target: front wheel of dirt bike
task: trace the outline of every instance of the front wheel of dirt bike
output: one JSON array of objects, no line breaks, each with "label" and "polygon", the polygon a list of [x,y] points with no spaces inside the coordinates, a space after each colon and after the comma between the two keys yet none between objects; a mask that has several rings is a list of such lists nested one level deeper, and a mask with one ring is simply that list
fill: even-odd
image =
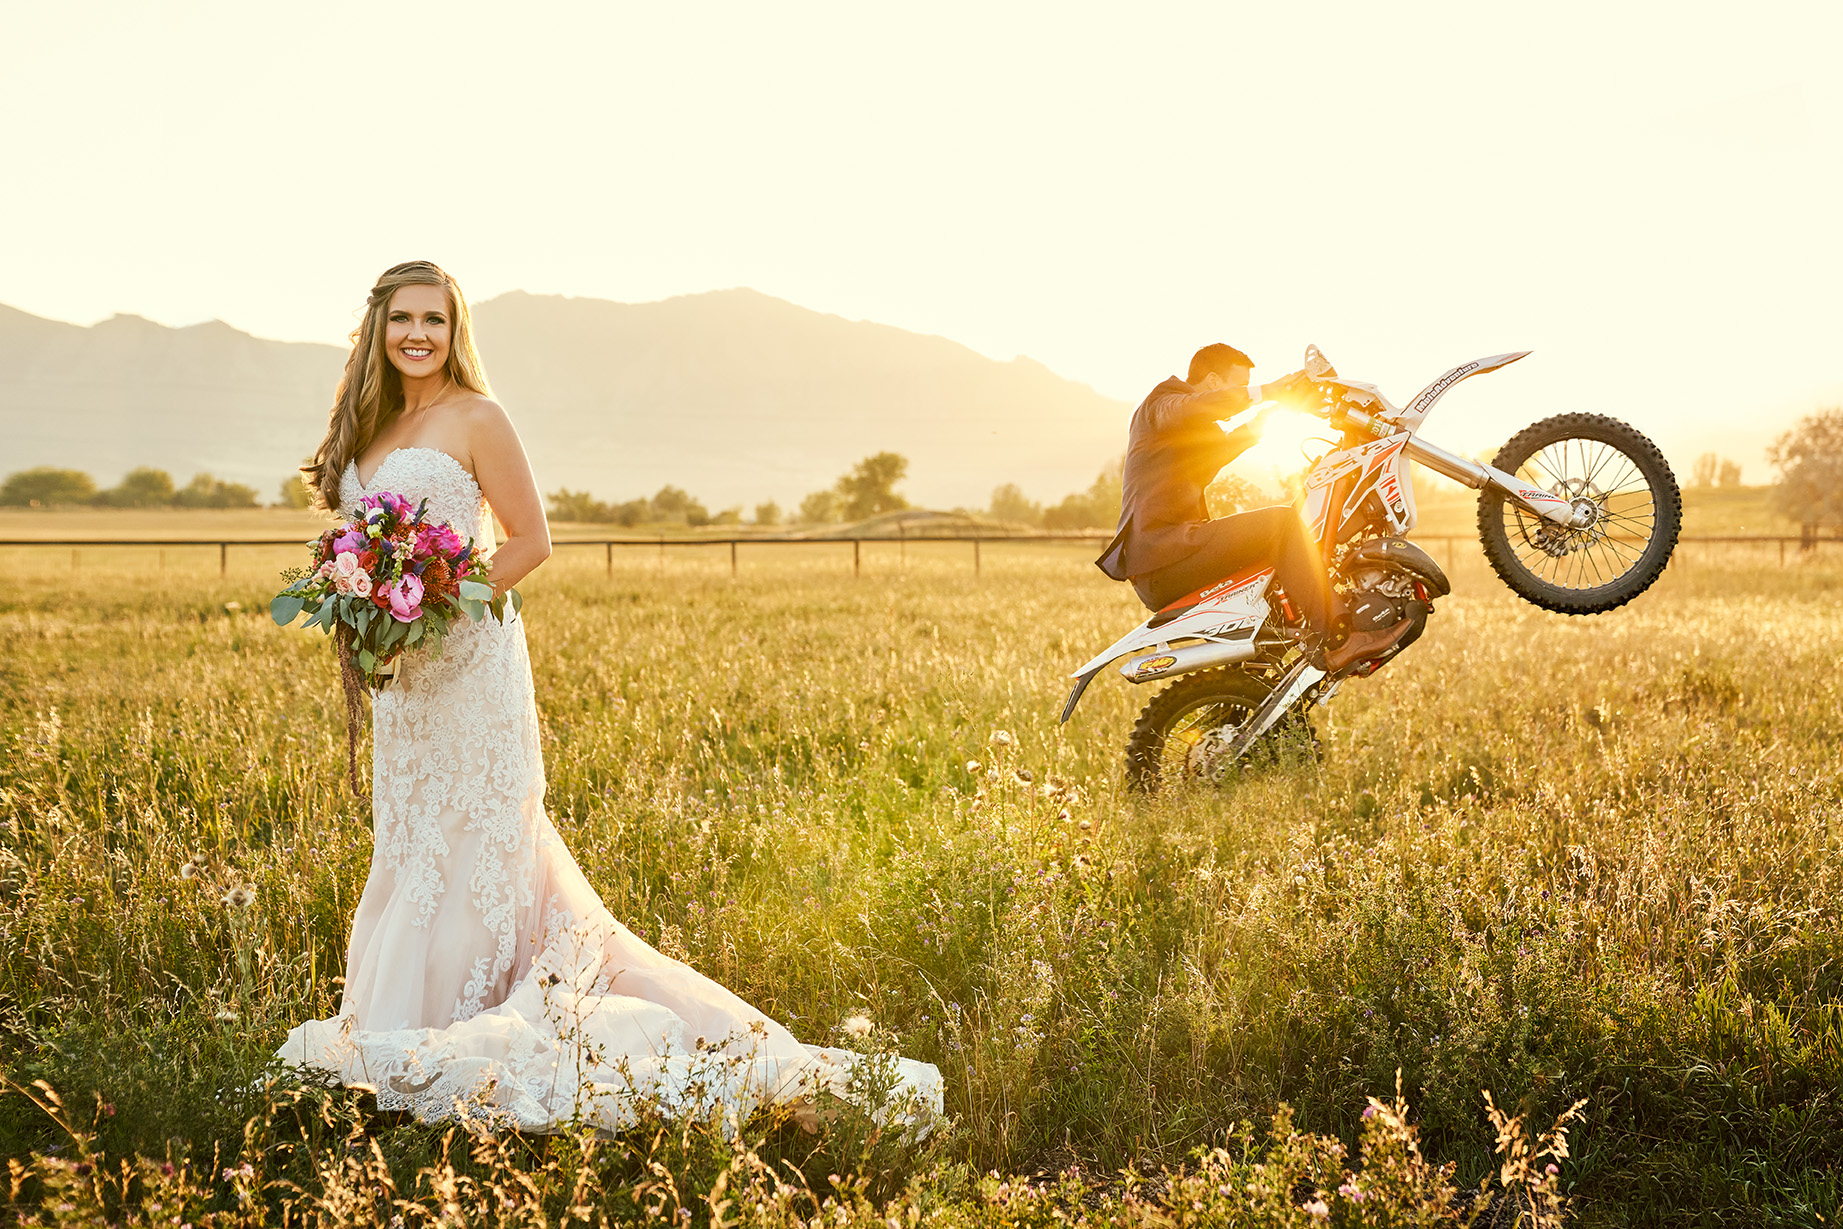
[{"label": "front wheel of dirt bike", "polygon": [[1589,513],[1587,523],[1570,529],[1539,517],[1490,487],[1479,496],[1479,527],[1485,555],[1500,578],[1523,598],[1545,609],[1574,615],[1609,611],[1632,600],[1655,582],[1668,562],[1680,529],[1681,505],[1677,483],[1662,453],[1646,436],[1624,423],[1599,415],[1569,414],[1549,418],[1520,431],[1499,452],[1493,464],[1522,482],[1570,500],[1576,510]]},{"label": "front wheel of dirt bike", "polygon": [[[1259,675],[1236,668],[1223,668],[1186,675],[1154,696],[1140,714],[1126,748],[1126,785],[1131,792],[1149,794],[1180,781],[1200,784],[1233,781],[1235,773],[1218,774],[1205,745],[1207,734],[1223,727],[1239,727],[1270,693],[1270,684]],[[1244,762],[1250,767],[1316,757],[1320,747],[1300,704],[1287,714],[1255,746]]]}]

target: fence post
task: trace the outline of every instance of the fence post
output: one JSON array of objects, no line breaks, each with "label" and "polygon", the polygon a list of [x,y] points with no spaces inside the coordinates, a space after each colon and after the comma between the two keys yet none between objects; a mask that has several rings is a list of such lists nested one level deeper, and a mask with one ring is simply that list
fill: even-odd
[{"label": "fence post", "polygon": [[853,558],[854,578],[861,578],[861,542],[857,539],[852,539],[853,551]]},{"label": "fence post", "polygon": [[981,541],[976,535],[973,540],[973,549],[976,579],[981,573]]},{"label": "fence post", "polygon": [[612,580],[612,566],[613,544],[611,540],[604,543],[605,549],[605,574],[607,579]]},{"label": "fence post", "polygon": [[227,575],[227,565],[228,547],[229,543],[221,541],[219,544],[220,548],[220,577],[222,578]]},{"label": "fence post", "polygon": [[738,572],[738,545],[736,539],[731,539],[729,543],[732,579],[736,579]]},{"label": "fence post", "polygon": [[1779,561],[1781,567],[1785,566],[1785,540],[1782,536],[1778,541]]},{"label": "fence post", "polygon": [[78,550],[73,548],[71,552],[71,568],[74,573],[78,568],[78,558],[79,554]]},{"label": "fence post", "polygon": [[662,533],[658,540],[658,555],[659,569],[663,572],[665,561],[665,540]]}]

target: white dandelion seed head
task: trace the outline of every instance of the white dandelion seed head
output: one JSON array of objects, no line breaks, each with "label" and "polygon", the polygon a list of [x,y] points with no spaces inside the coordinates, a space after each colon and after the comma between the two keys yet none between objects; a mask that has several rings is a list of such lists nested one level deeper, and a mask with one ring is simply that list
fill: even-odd
[{"label": "white dandelion seed head", "polygon": [[1083,818],[1078,825],[1079,829],[1083,831],[1088,831],[1092,829],[1092,821]]},{"label": "white dandelion seed head", "polygon": [[975,759],[969,759],[966,763],[966,771],[970,774],[978,774],[982,767],[981,763]]},{"label": "white dandelion seed head", "polygon": [[198,870],[197,866],[192,862],[188,861],[179,868],[179,877],[183,880],[190,880],[196,877]]},{"label": "white dandelion seed head", "polygon": [[1007,747],[1013,745],[1015,740],[1008,731],[1001,729],[993,730],[989,741],[994,745],[1001,747]]},{"label": "white dandelion seed head", "polygon": [[857,1013],[844,1020],[840,1026],[841,1031],[851,1038],[860,1039],[869,1035],[874,1027],[872,1020],[866,1015],[862,1013]]},{"label": "white dandelion seed head", "polygon": [[256,894],[254,888],[246,885],[239,885],[226,892],[223,898],[223,902],[226,906],[240,910],[249,908],[255,902]]}]

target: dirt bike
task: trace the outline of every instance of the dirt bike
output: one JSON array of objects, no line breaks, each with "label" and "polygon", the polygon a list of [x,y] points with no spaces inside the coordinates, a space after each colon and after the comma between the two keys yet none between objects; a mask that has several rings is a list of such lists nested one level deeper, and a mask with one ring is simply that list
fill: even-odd
[{"label": "dirt bike", "polygon": [[1299,509],[1355,633],[1414,620],[1407,634],[1383,652],[1331,674],[1313,664],[1298,617],[1268,566],[1230,574],[1168,605],[1081,667],[1060,719],[1066,724],[1093,678],[1121,657],[1120,673],[1134,685],[1177,680],[1151,699],[1136,722],[1127,748],[1127,784],[1141,792],[1178,779],[1219,785],[1262,754],[1280,754],[1287,746],[1317,754],[1307,710],[1328,702],[1347,678],[1370,675],[1414,642],[1451,585],[1439,565],[1405,536],[1417,525],[1409,460],[1479,491],[1478,526],[1486,559],[1509,588],[1539,607],[1568,614],[1597,614],[1626,604],[1652,585],[1669,561],[1680,527],[1680,493],[1666,459],[1649,439],[1626,423],[1576,412],[1545,419],[1516,434],[1486,466],[1423,440],[1418,431],[1433,405],[1458,382],[1515,363],[1529,351],[1495,355],[1452,368],[1399,409],[1374,386],[1342,378],[1315,346],[1307,348],[1300,408],[1323,416],[1342,436],[1308,467]]}]

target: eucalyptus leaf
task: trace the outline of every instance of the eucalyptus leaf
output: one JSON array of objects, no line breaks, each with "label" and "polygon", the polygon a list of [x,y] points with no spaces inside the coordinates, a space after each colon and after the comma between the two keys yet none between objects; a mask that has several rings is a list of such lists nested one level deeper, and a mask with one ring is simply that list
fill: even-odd
[{"label": "eucalyptus leaf", "polygon": [[357,654],[357,664],[362,672],[369,674],[375,670],[377,659],[370,649],[361,649]]},{"label": "eucalyptus leaf", "polygon": [[492,586],[487,583],[470,580],[464,580],[459,583],[458,589],[462,598],[469,599],[479,602],[488,600],[493,597]]},{"label": "eucalyptus leaf", "polygon": [[305,603],[300,597],[283,593],[273,598],[270,607],[271,618],[279,625],[285,627],[290,624],[302,613]]}]

